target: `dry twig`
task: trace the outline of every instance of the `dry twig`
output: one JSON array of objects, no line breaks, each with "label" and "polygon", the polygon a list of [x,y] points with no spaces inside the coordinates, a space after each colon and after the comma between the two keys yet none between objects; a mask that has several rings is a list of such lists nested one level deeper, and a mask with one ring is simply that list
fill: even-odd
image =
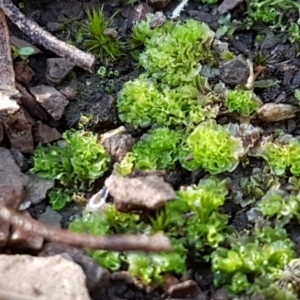
[{"label": "dry twig", "polygon": [[64,42],[59,40],[55,37],[46,31],[39,27],[37,23],[33,21],[26,18],[13,3],[9,0],[0,0],[0,7],[4,12],[7,17],[22,31],[31,38],[34,42],[43,46],[47,49],[58,55],[58,56],[67,58],[76,65],[90,72],[92,71],[92,68],[95,62],[95,57],[92,55],[84,52],[75,47]]},{"label": "dry twig", "polygon": [[27,216],[22,215],[11,209],[1,204],[0,205],[0,219],[8,223],[31,233],[41,236],[49,241],[62,243],[82,248],[118,251],[132,251],[136,250],[141,251],[163,251],[167,252],[171,251],[171,246],[168,238],[160,234],[152,236],[138,235],[122,235],[100,236],[85,234],[81,234],[62,229],[59,229],[45,225]]}]

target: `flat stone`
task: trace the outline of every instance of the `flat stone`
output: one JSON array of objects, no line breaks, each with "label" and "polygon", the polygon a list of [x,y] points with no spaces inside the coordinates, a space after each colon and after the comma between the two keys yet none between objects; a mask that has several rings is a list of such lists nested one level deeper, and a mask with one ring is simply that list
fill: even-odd
[{"label": "flat stone", "polygon": [[34,95],[38,103],[40,103],[43,108],[51,115],[54,120],[59,120],[62,116],[64,112],[65,108],[68,104],[69,102],[64,95],[63,95],[53,87],[44,85],[41,85],[30,88],[30,92]]},{"label": "flat stone", "polygon": [[39,203],[46,198],[47,192],[54,187],[54,182],[53,180],[41,178],[34,174],[30,173],[28,174],[29,178],[29,182],[26,188],[23,203],[29,203],[28,207],[29,206],[33,204],[34,205],[35,205]]},{"label": "flat stone", "polygon": [[75,64],[74,64],[69,60],[65,58],[50,58],[47,60],[47,64],[46,79],[49,84],[54,85],[60,83],[69,73],[75,66]]},{"label": "flat stone", "polygon": [[4,289],[4,290],[21,294],[24,296],[31,297],[41,300],[55,300],[59,299],[68,300],[91,300],[86,285],[86,278],[81,268],[76,264],[60,256],[42,257],[35,257],[27,255],[0,255],[0,272],[5,275],[0,277],[0,288]]},{"label": "flat stone", "polygon": [[130,178],[122,177],[112,175],[105,180],[105,185],[108,189],[109,193],[114,199],[114,203],[117,209],[122,212],[128,212],[132,210],[138,209],[145,210],[155,210],[163,206],[167,201],[175,199],[176,197],[175,191],[171,185],[163,181],[164,180],[156,175],[151,175],[143,177]]},{"label": "flat stone", "polygon": [[236,85],[244,83],[246,83],[249,77],[250,73],[249,67],[246,61],[239,57],[237,57],[220,65],[219,70],[220,68],[220,77],[221,81],[227,84],[232,85]]},{"label": "flat stone", "polygon": [[61,225],[62,215],[57,212],[54,210],[49,206],[45,209],[47,210],[39,216],[38,220],[43,223],[50,226],[58,228],[61,228]]},{"label": "flat stone", "polygon": [[46,144],[57,140],[61,138],[61,135],[58,130],[47,125],[40,121],[37,121],[33,127],[33,135],[34,139],[37,144]]},{"label": "flat stone", "polygon": [[39,255],[44,257],[56,255],[66,253],[71,257],[74,262],[81,266],[86,276],[87,280],[87,286],[90,291],[94,290],[97,291],[98,297],[97,299],[105,299],[100,297],[100,294],[104,294],[108,286],[110,274],[107,270],[103,268],[83,250],[76,248],[63,244],[51,242],[45,245]]}]

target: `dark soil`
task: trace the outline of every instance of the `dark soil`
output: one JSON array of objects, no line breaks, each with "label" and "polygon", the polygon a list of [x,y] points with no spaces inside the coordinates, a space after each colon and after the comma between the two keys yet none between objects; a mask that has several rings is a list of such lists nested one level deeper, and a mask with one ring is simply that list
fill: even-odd
[{"label": "dark soil", "polygon": [[[50,124],[62,131],[68,128],[77,126],[81,114],[86,115],[93,115],[97,121],[91,128],[95,133],[102,133],[115,128],[121,125],[116,108],[116,100],[117,94],[126,82],[137,77],[142,71],[131,57],[127,55],[114,63],[107,65],[108,70],[118,71],[120,75],[109,78],[101,79],[97,73],[89,74],[76,68],[57,88],[72,87],[77,91],[77,98],[68,105],[63,119],[56,123]],[[300,87],[300,59],[296,58],[294,46],[288,42],[286,34],[282,33],[281,38],[266,40],[263,46],[257,46],[255,42],[256,36],[268,27],[256,30],[238,31],[230,38],[223,38],[229,45],[230,50],[237,55],[241,54],[253,61],[257,59],[259,53],[268,57],[265,66],[265,70],[258,79],[264,79],[281,80],[279,86],[262,89],[255,89],[255,93],[259,96],[263,102],[282,102],[297,105],[297,101],[293,95],[293,91]],[[87,1],[67,0],[61,1],[46,0],[40,1],[24,0],[24,12],[49,31],[60,24],[64,25],[64,29],[56,31],[52,30],[55,35],[65,41],[74,41],[79,24],[85,17],[85,8],[100,7],[104,2],[104,10],[109,16],[117,9],[126,9],[115,0],[100,2],[95,0]],[[110,299],[160,299],[160,292],[156,290],[150,294],[136,287],[117,280],[112,280],[109,292]],[[219,16],[214,5],[201,5],[197,2],[191,1],[181,16],[182,20],[190,18],[206,22],[213,30],[217,29]],[[212,288],[212,273],[209,265],[200,262],[193,265],[193,278],[198,282],[201,289],[207,295],[207,299],[224,299],[221,292]],[[231,224],[240,232],[251,228],[253,224],[248,221],[245,208],[232,202],[228,202],[223,209],[225,213],[229,214]],[[265,136],[280,130],[295,135],[300,135],[300,126],[299,117],[292,119],[274,123],[266,123],[255,121],[264,131]],[[40,84],[45,82],[46,59],[55,56],[42,48],[43,53],[31,57],[29,65],[35,71],[35,76],[30,85]],[[203,175],[202,173],[194,174],[179,169],[168,176],[166,180],[170,182],[177,188],[181,185],[185,185],[198,182]],[[240,190],[240,178],[250,176],[253,168],[262,165],[260,160],[249,161],[248,167],[240,166],[233,172],[221,176],[232,178],[232,190]],[[114,18],[114,25],[125,37],[129,31],[126,25],[131,22],[120,13]],[[288,228],[291,239],[295,242],[298,254],[300,254],[300,248],[299,225]],[[241,18],[246,10],[243,4],[231,12],[234,17]],[[62,211],[65,220],[69,219],[70,214],[78,214],[77,209],[69,207],[66,211]],[[11,29],[14,34],[26,40],[26,37],[11,24]],[[34,208],[31,213],[36,216],[46,207],[41,204],[39,208]],[[174,4],[167,6],[165,12],[169,12]],[[133,132],[136,136],[140,136],[140,132]],[[101,67],[99,62],[95,69]]]}]

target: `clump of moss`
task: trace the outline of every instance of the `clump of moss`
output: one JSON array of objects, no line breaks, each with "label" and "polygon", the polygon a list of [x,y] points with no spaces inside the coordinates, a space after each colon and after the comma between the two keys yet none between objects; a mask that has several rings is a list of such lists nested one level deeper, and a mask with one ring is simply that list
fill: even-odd
[{"label": "clump of moss", "polygon": [[292,175],[296,176],[300,176],[300,143],[298,139],[293,138],[287,143],[283,143],[279,142],[275,143],[267,143],[265,147],[264,155],[263,155],[271,169],[274,174],[279,176],[286,175],[288,170]]},{"label": "clump of moss", "polygon": [[113,61],[120,57],[123,53],[122,49],[122,45],[118,37],[113,37],[105,32],[112,20],[115,15],[108,19],[104,16],[103,5],[101,9],[96,9],[94,8],[90,11],[89,9],[87,12],[89,22],[88,25],[84,25],[84,35],[85,39],[84,43],[85,47],[103,61]]},{"label": "clump of moss", "polygon": [[108,163],[110,162],[110,158],[101,144],[97,143],[97,136],[89,132],[70,130],[64,133],[63,136],[64,141],[56,145],[51,145],[39,147],[36,150],[32,159],[33,165],[31,172],[36,173],[39,177],[57,180],[60,184],[66,188],[70,188],[74,190],[83,190],[91,188],[94,181],[102,176],[108,169]]},{"label": "clump of moss", "polygon": [[241,139],[233,136],[228,129],[216,123],[215,120],[210,120],[204,122],[197,126],[187,138],[187,145],[182,149],[181,156],[181,162],[183,166],[189,170],[194,171],[201,169],[201,168],[214,175],[227,171],[231,172],[236,168],[239,163],[240,158],[244,155],[244,148]]},{"label": "clump of moss", "polygon": [[141,78],[127,82],[121,91],[118,96],[118,104],[119,116],[121,120],[130,124],[135,128],[140,127],[146,127],[155,124],[162,126],[190,125],[199,123],[207,118],[216,116],[218,108],[212,104],[209,98],[202,99],[202,104],[200,101],[201,94],[194,85],[184,85],[172,89],[165,85],[159,85],[153,80]]},{"label": "clump of moss", "polygon": [[206,24],[193,20],[188,20],[184,23],[177,23],[167,22],[162,27],[157,29],[145,42],[146,49],[140,54],[139,61],[149,75],[163,83],[167,84],[171,87],[175,87],[184,84],[191,83],[198,74],[200,63],[206,60],[212,59],[209,48],[214,36],[214,34]]},{"label": "clump of moss", "polygon": [[184,137],[181,133],[165,127],[151,130],[144,134],[140,140],[132,148],[131,152],[129,152],[120,164],[115,165],[115,169],[116,173],[122,176],[129,174],[132,170],[134,168],[138,170],[155,170],[174,169],[177,161],[179,161],[179,149]]},{"label": "clump of moss", "polygon": [[229,90],[227,96],[226,103],[229,112],[236,112],[242,116],[244,117],[248,117],[257,110],[257,109],[260,105],[259,101],[255,97],[252,91],[244,90]]}]

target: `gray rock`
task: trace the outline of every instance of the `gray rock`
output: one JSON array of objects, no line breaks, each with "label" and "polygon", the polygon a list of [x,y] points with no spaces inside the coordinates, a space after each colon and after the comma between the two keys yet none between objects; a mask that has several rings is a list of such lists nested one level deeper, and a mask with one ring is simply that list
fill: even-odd
[{"label": "gray rock", "polygon": [[81,268],[76,264],[60,256],[44,257],[34,257],[27,255],[0,255],[0,272],[6,276],[0,276],[0,286],[7,291],[18,293],[28,297],[41,300],[55,300],[59,299],[68,300],[91,300],[86,285],[86,278]]},{"label": "gray rock", "polygon": [[129,178],[120,177],[112,175],[106,179],[105,184],[114,200],[115,205],[118,210],[124,212],[128,212],[135,209],[139,209],[144,210],[144,209],[155,210],[163,206],[167,201],[175,199],[176,195],[171,185],[163,181],[164,180],[156,175],[151,175],[143,177]]},{"label": "gray rock", "polygon": [[13,149],[9,149],[9,150],[13,157],[15,161],[22,171],[24,171],[28,170],[30,162],[19,150],[15,149],[11,148]]},{"label": "gray rock", "polygon": [[30,88],[30,92],[34,95],[38,103],[40,103],[44,108],[52,117],[55,120],[59,120],[62,116],[64,112],[65,108],[68,104],[69,102],[64,95],[63,95],[53,87],[44,85],[41,85]]},{"label": "gray rock", "polygon": [[219,5],[218,10],[218,12],[221,14],[225,14],[232,10],[241,3],[244,1],[242,0],[225,0]]},{"label": "gray rock", "polygon": [[50,58],[47,60],[47,64],[46,79],[49,84],[54,85],[60,83],[69,73],[74,67],[75,65],[67,59],[65,58]]},{"label": "gray rock", "polygon": [[110,277],[110,273],[105,269],[98,264],[83,250],[78,249],[70,246],[58,243],[54,243],[50,242],[52,243],[47,243],[39,254],[39,256],[51,256],[66,253],[71,257],[74,262],[81,266],[86,276],[87,280],[87,286],[89,291],[96,290],[100,294],[105,293],[108,286],[108,282]]},{"label": "gray rock", "polygon": [[55,211],[50,207],[48,205],[45,212],[41,214],[38,218],[39,221],[47,225],[58,228],[61,228],[61,225],[62,215]]},{"label": "gray rock", "polygon": [[151,18],[150,22],[150,26],[151,28],[155,28],[159,27],[158,28],[162,26],[166,23],[167,20],[165,15],[163,14],[165,13],[158,11],[160,12],[156,12],[154,16]]},{"label": "gray rock", "polygon": [[46,144],[57,140],[61,138],[61,135],[58,130],[47,125],[40,121],[38,121],[34,124],[33,129],[33,136],[36,143],[41,144]]},{"label": "gray rock", "polygon": [[49,190],[54,187],[54,182],[53,180],[41,178],[35,175],[36,174],[29,173],[29,182],[26,188],[23,203],[29,203],[35,205],[39,203],[46,198],[46,195]]},{"label": "gray rock", "polygon": [[232,85],[236,85],[244,83],[246,83],[248,78],[249,78],[250,72],[249,67],[246,61],[239,57],[237,57],[220,65],[220,77],[221,81],[227,84]]},{"label": "gray rock", "polygon": [[[14,209],[18,208],[22,200],[24,194],[25,188],[29,182],[29,178],[24,174],[20,171],[20,169],[13,158],[11,154],[7,149],[0,147],[0,199],[1,203],[6,205]],[[7,241],[9,234],[9,224],[5,223],[0,220],[0,245],[4,245]]]}]

